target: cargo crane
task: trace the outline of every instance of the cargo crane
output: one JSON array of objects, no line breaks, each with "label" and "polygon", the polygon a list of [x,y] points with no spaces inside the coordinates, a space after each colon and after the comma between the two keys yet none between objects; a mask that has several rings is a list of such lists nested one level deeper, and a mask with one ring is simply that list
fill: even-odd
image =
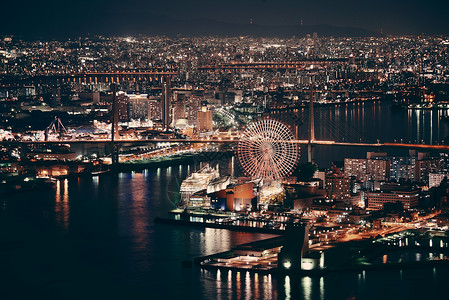
[{"label": "cargo crane", "polygon": [[45,137],[45,141],[48,141],[50,135],[54,134],[58,135],[58,140],[60,140],[62,134],[67,133],[67,131],[62,122],[60,118],[56,117],[55,118],[49,125],[45,130],[44,133]]}]

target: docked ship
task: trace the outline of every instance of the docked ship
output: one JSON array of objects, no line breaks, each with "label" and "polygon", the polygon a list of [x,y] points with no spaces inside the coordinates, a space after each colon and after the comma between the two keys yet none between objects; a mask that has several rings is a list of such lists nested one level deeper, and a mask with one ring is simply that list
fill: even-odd
[{"label": "docked ship", "polygon": [[180,193],[181,203],[185,203],[188,202],[190,196],[200,191],[205,190],[211,181],[219,177],[218,166],[216,170],[207,164],[197,172],[192,173],[191,175],[182,182],[180,189]]},{"label": "docked ship", "polygon": [[53,145],[49,147],[43,147],[40,145],[32,147],[29,152],[28,155],[29,158],[39,160],[76,160],[76,153],[70,149],[70,144],[59,144],[57,145]]},{"label": "docked ship", "polygon": [[10,193],[26,191],[33,191],[47,189],[51,188],[55,185],[55,180],[47,177],[39,177],[31,175],[25,175],[27,174],[22,175],[6,174],[0,173],[0,194],[5,193]]}]

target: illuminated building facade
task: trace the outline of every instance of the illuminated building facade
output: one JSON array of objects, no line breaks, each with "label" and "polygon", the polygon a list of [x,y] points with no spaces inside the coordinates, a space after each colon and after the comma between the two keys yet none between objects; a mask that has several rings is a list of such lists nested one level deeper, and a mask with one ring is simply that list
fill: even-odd
[{"label": "illuminated building facade", "polygon": [[418,206],[419,202],[419,193],[416,191],[381,191],[379,192],[367,192],[366,195],[368,202],[368,209],[378,210],[382,210],[385,203],[395,203],[399,201],[404,205],[404,209],[409,209]]},{"label": "illuminated building facade", "polygon": [[148,118],[151,120],[161,120],[162,118],[162,112],[161,101],[159,101],[155,99],[149,99],[148,106]]},{"label": "illuminated building facade", "polygon": [[213,129],[212,114],[212,110],[208,109],[207,106],[204,105],[200,111],[198,111],[197,116],[197,130],[200,131],[210,131]]},{"label": "illuminated building facade", "polygon": [[422,182],[427,183],[429,178],[429,174],[438,172],[440,169],[441,163],[440,165],[440,160],[431,158],[427,158],[420,160],[416,160],[415,167],[415,180],[418,181]]},{"label": "illuminated building facade", "polygon": [[345,158],[344,161],[344,174],[349,177],[355,177],[357,181],[358,180],[366,180],[367,174],[367,159]]},{"label": "illuminated building facade", "polygon": [[432,173],[430,173],[429,176],[429,188],[435,187],[439,187],[441,183],[444,178],[448,178],[449,176],[448,174]]},{"label": "illuminated building facade", "polygon": [[257,199],[254,190],[254,184],[251,182],[246,182],[246,183],[235,185],[229,185],[227,188],[211,194],[211,206],[216,209],[225,209],[231,211],[249,211],[255,203]]},{"label": "illuminated building facade", "polygon": [[386,159],[368,159],[367,162],[367,172],[369,175],[369,180],[378,181],[389,181],[390,179],[390,161]]},{"label": "illuminated building facade", "polygon": [[128,120],[144,120],[148,119],[149,111],[149,102],[146,94],[139,94],[137,95],[127,95],[128,99],[127,108],[128,116]]},{"label": "illuminated building facade", "polygon": [[128,113],[128,101],[129,99],[125,92],[120,91],[120,92],[117,93],[117,105],[118,117],[118,121],[123,122],[125,122],[129,120]]},{"label": "illuminated building facade", "polygon": [[350,197],[350,187],[351,189],[350,179],[342,173],[333,171],[335,172],[326,174],[326,196],[328,199],[339,200],[346,199]]}]

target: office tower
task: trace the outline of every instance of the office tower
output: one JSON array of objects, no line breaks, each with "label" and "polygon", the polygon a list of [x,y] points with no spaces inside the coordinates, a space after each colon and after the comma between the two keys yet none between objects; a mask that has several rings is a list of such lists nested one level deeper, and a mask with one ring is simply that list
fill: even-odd
[{"label": "office tower", "polygon": [[349,198],[350,196],[350,179],[343,174],[335,170],[331,173],[326,174],[326,197],[329,199],[339,200]]},{"label": "office tower", "polygon": [[162,114],[162,101],[154,99],[149,99],[148,104],[148,119],[153,120],[161,120]]},{"label": "office tower", "polygon": [[367,162],[367,172],[369,175],[369,180],[378,181],[389,181],[390,179],[390,161],[386,159],[368,159]]},{"label": "office tower", "polygon": [[199,112],[198,110],[197,117],[197,130],[200,131],[210,131],[213,129],[212,114],[212,110],[211,110],[205,105],[204,104]]},{"label": "office tower", "polygon": [[139,94],[137,95],[127,95],[128,99],[128,120],[144,120],[148,119],[149,112],[149,108],[148,106],[149,102],[146,94]]},{"label": "office tower", "polygon": [[170,77],[166,76],[163,76],[162,79],[162,100],[161,98],[162,104],[162,122],[164,130],[168,130],[170,123],[170,86],[171,82],[170,81]]},{"label": "office tower", "polygon": [[116,107],[118,114],[118,121],[124,122],[129,120],[128,111],[128,101],[129,99],[126,93],[122,91],[116,93]]},{"label": "office tower", "polygon": [[430,173],[429,176],[429,188],[435,187],[439,187],[442,181],[445,177],[448,178],[449,178],[449,176],[448,174],[434,173]]},{"label": "office tower", "polygon": [[367,160],[365,159],[361,159],[345,158],[344,161],[344,174],[348,177],[355,177],[357,181],[358,180],[366,180],[367,176]]}]

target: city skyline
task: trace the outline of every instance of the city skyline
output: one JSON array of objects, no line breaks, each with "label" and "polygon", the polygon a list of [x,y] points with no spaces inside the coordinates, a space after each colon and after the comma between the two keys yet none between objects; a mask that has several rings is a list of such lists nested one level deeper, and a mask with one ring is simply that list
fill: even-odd
[{"label": "city skyline", "polygon": [[280,0],[215,2],[203,0],[161,2],[137,0],[129,2],[81,0],[73,3],[46,1],[9,2],[0,26],[0,267],[6,299],[445,299],[449,267],[449,35],[445,34],[447,4],[380,0],[374,3]]}]

